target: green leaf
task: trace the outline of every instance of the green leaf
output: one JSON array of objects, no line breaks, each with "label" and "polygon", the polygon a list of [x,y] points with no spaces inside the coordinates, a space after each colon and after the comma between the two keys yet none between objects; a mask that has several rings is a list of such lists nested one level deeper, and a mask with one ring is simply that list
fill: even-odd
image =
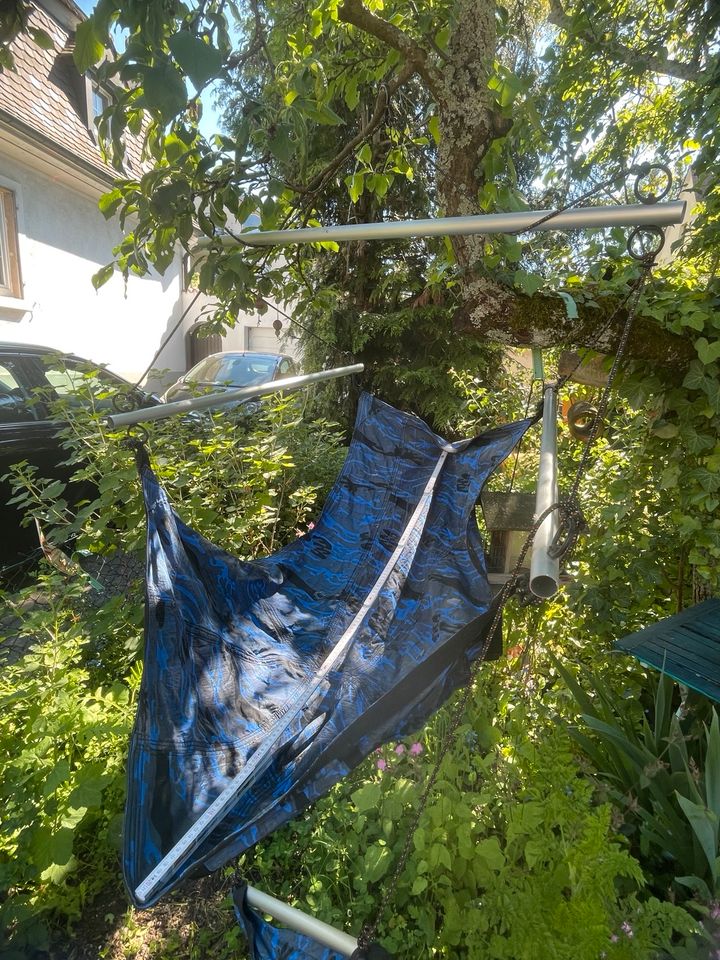
[{"label": "green leaf", "polygon": [[711,343],[704,336],[695,340],[695,347],[701,361],[705,364],[710,364],[719,359],[720,359],[720,339],[716,340]]},{"label": "green leaf", "polygon": [[352,111],[354,111],[359,102],[358,77],[354,74],[348,81],[345,87],[344,96],[347,107]]},{"label": "green leaf", "polygon": [[356,173],[344,179],[347,186],[350,197],[353,203],[356,203],[363,192],[365,183],[365,173]]},{"label": "green leaf", "polygon": [[351,795],[352,802],[360,813],[377,810],[381,799],[381,785],[376,782],[369,782]]},{"label": "green leaf", "polygon": [[363,861],[364,870],[363,871],[365,879],[369,882],[376,882],[384,876],[388,869],[392,859],[389,848],[384,842],[380,841],[371,846],[366,852]]},{"label": "green leaf", "polygon": [[106,219],[110,219],[116,212],[123,200],[123,193],[118,189],[114,189],[100,198],[98,205],[100,211]]},{"label": "green leaf", "polygon": [[70,765],[66,758],[61,758],[54,767],[44,784],[43,789],[43,795],[48,796],[55,792],[56,788],[68,778],[70,773]]},{"label": "green leaf", "polygon": [[47,825],[34,830],[31,845],[33,861],[40,870],[44,870],[54,864],[61,865],[66,864],[72,855],[73,841],[73,830],[63,827],[54,832]]},{"label": "green leaf", "polygon": [[712,709],[712,719],[710,729],[707,733],[707,747],[704,776],[707,806],[720,821],[720,726],[715,708]]},{"label": "green leaf", "polygon": [[530,297],[539,290],[544,284],[544,279],[538,275],[528,273],[523,270],[516,270],[513,279],[514,285]]},{"label": "green leaf", "polygon": [[676,791],[676,795],[678,802],[686,816],[709,864],[713,880],[717,882],[718,830],[718,817],[705,806],[695,803]]},{"label": "green leaf", "polygon": [[436,145],[440,144],[440,128],[438,115],[432,115],[428,121],[428,129]]},{"label": "green leaf", "polygon": [[479,841],[475,846],[475,855],[478,860],[482,861],[487,868],[494,871],[500,871],[505,864],[505,856],[496,837],[490,837]]},{"label": "green leaf", "polygon": [[103,44],[95,31],[95,26],[92,18],[78,23],[75,35],[75,43],[73,53],[73,59],[78,70],[82,75],[92,66],[101,60],[105,51]]},{"label": "green leaf", "polygon": [[55,46],[54,41],[46,31],[40,28],[34,27],[30,27],[28,31],[33,41],[40,47],[47,50],[53,50]]},{"label": "green leaf", "polygon": [[92,276],[91,281],[95,290],[97,290],[106,283],[111,277],[114,271],[114,263],[105,265]]},{"label": "green leaf", "polygon": [[165,121],[170,120],[185,108],[188,97],[187,90],[182,76],[171,62],[167,61],[158,66],[144,68],[142,76],[142,85],[144,102],[148,109],[158,112]]},{"label": "green leaf", "polygon": [[415,879],[411,888],[411,895],[417,896],[426,890],[428,886],[428,882],[426,878],[418,875]]},{"label": "green leaf", "polygon": [[102,801],[102,792],[110,778],[106,775],[96,775],[86,779],[75,788],[70,795],[69,800],[70,806],[78,808],[83,807],[88,808],[100,806]]},{"label": "green leaf", "polygon": [[209,80],[218,75],[222,66],[222,54],[196,34],[189,31],[180,31],[168,39],[168,45],[178,65],[190,79],[197,90],[201,89]]}]

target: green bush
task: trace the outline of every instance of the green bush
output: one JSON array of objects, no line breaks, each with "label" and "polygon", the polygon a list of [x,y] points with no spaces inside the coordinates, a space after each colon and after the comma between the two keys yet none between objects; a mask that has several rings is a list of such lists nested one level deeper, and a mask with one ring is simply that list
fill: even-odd
[{"label": "green bush", "polygon": [[[671,944],[673,931],[687,933],[695,924],[683,910],[645,895],[642,870],[611,827],[611,806],[594,804],[592,784],[580,774],[568,735],[547,719],[539,720],[541,706],[517,702],[518,682],[501,683],[502,673],[479,684],[456,748],[444,762],[437,786],[413,840],[411,855],[380,928],[380,940],[399,958],[444,957],[492,960],[595,960],[604,955],[609,958],[646,958]],[[448,721],[445,709],[430,725],[420,755],[410,742],[386,747],[304,817],[280,831],[242,858],[240,868],[251,880],[280,895],[303,902],[327,921],[358,930],[380,901],[404,842],[422,787]]]}]

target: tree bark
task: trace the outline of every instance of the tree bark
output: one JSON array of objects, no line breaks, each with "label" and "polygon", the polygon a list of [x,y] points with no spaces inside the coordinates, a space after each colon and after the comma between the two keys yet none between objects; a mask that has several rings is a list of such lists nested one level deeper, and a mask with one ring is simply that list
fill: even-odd
[{"label": "tree bark", "polygon": [[[509,302],[479,323],[472,303],[461,304],[454,316],[454,326],[458,333],[475,335],[510,345],[547,348],[561,344],[570,346],[591,348],[602,353],[614,353],[627,317],[624,308],[609,322],[617,301],[610,300],[600,308],[578,303],[578,318],[569,318],[563,301],[557,296],[536,294],[531,297],[514,291]],[[627,347],[627,358],[649,362],[654,365],[683,369],[697,356],[692,340],[674,334],[662,328],[651,318],[636,317]]]}]

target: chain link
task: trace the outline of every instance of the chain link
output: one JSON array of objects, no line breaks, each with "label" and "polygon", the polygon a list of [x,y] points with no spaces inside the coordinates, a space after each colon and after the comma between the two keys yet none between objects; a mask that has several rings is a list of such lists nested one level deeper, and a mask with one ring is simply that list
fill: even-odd
[{"label": "chain link", "polygon": [[[560,525],[556,539],[557,556],[568,556],[575,546],[585,523],[578,497],[579,487],[587,467],[591,449],[597,437],[600,424],[608,406],[611,390],[626,351],[641,296],[654,264],[654,254],[643,261],[643,271],[633,288],[623,302],[628,304],[627,316],[612,366],[598,406],[596,415],[568,497],[552,504],[536,519],[526,538],[510,577],[498,595],[495,614],[480,651],[470,668],[469,675],[451,715],[448,730],[420,798],[418,806],[409,828],[400,856],[371,921],[364,926],[357,940],[361,949],[366,949],[376,935],[380,922],[395,893],[399,879],[407,865],[415,834],[429,801],[446,755],[455,744],[459,727],[465,714],[475,683],[493,637],[500,626],[505,605],[517,586],[526,557],[538,531],[546,519],[556,510],[560,512]],[[561,544],[557,539],[562,531],[564,537]]]}]

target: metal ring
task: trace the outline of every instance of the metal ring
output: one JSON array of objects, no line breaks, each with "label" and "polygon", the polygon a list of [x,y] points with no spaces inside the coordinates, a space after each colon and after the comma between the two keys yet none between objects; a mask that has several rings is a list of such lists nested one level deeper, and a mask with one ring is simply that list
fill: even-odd
[{"label": "metal ring", "polygon": [[127,427],[126,434],[121,443],[134,448],[139,443],[144,445],[148,443],[150,438],[148,430],[142,424],[135,424]]},{"label": "metal ring", "polygon": [[627,249],[630,256],[637,261],[646,262],[653,260],[663,248],[665,241],[664,231],[661,227],[653,225],[637,226],[629,236],[627,242]]},{"label": "metal ring", "polygon": [[[667,165],[655,163],[647,163],[633,169],[637,174],[634,186],[634,193],[637,200],[644,204],[654,204],[664,199],[669,194],[672,187],[673,179],[671,170]],[[644,191],[642,185],[642,181],[655,171],[665,177],[666,183],[665,187],[659,193]]]},{"label": "metal ring", "polygon": [[588,401],[580,400],[572,404],[566,414],[569,430],[574,439],[586,441],[591,437],[596,420],[598,416],[598,411],[596,407]]},{"label": "metal ring", "polygon": [[133,395],[130,391],[122,391],[115,394],[110,398],[114,409],[117,413],[132,412],[138,408],[138,402],[137,397]]}]

